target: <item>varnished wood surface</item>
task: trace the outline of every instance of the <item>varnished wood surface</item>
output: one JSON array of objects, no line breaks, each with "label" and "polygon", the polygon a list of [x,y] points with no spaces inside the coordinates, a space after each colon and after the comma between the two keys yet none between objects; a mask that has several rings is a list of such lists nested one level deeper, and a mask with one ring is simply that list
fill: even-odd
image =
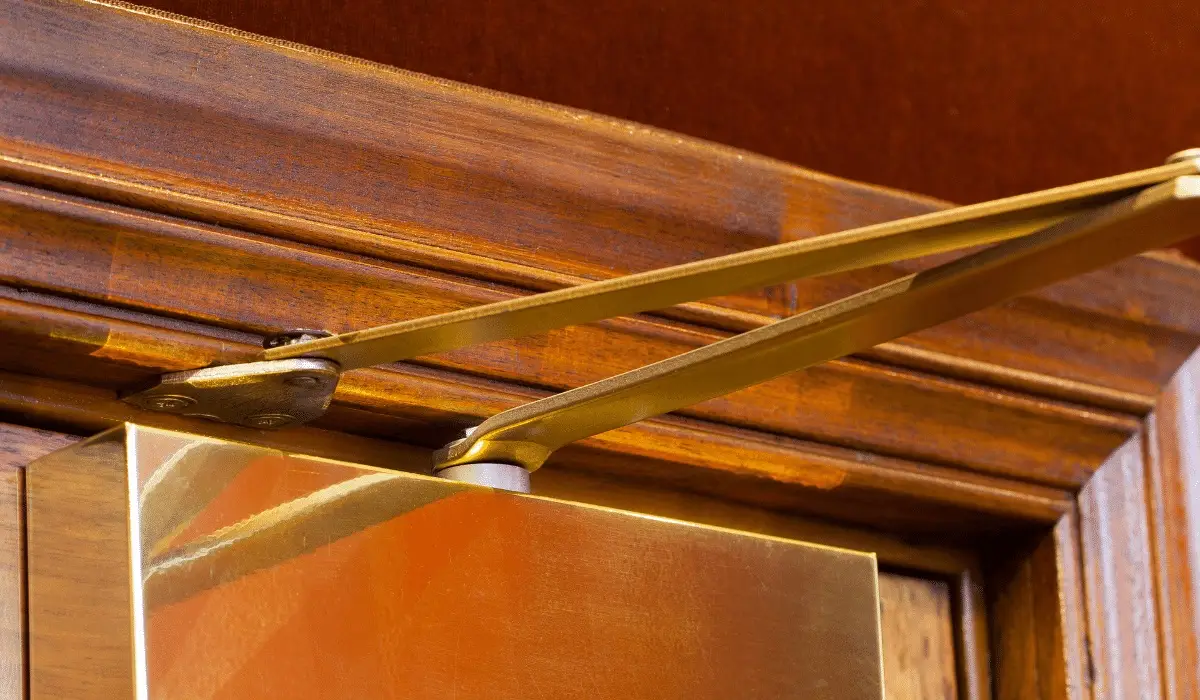
[{"label": "varnished wood surface", "polygon": [[[1081,4],[971,0],[820,2],[765,0],[740,6],[712,0],[661,0],[650,11],[637,0],[531,5],[520,0],[491,0],[484,11],[470,0],[347,3],[330,0],[148,0],[152,6],[438,76],[621,117],[744,148],[850,177],[968,203],[1070,182],[1145,163],[1196,143],[1195,124],[1200,115],[1191,103],[1197,58],[1190,48],[1200,16],[1194,4],[1176,0],[1136,5],[1110,0]],[[1063,27],[1071,27],[1071,41],[1063,41]]]},{"label": "varnished wood surface", "polygon": [[1200,528],[1200,360],[1198,356],[1185,364],[1162,396],[1152,417],[1148,419],[1145,437],[1145,456],[1148,479],[1146,483],[1155,579],[1158,596],[1157,616],[1160,628],[1160,647],[1164,697],[1173,700],[1200,698],[1200,608],[1196,605],[1200,592],[1200,550],[1195,542]]},{"label": "varnished wood surface", "polygon": [[1096,669],[1092,682],[1095,697],[1136,697],[1154,700],[1163,697],[1162,673],[1154,555],[1151,545],[1151,525],[1147,509],[1146,472],[1142,441],[1134,438],[1119,450],[1080,493],[1080,524],[1091,656]]},{"label": "varnished wood surface", "polygon": [[[8,254],[0,263],[0,278],[7,283],[260,334],[279,327],[361,328],[393,320],[397,308],[417,316],[503,298],[503,290],[421,270],[252,235],[100,207],[11,185],[0,189],[0,203],[10,204],[0,229],[9,242]],[[686,414],[714,421],[1023,478],[1055,485],[1076,485],[1136,428],[1136,423],[1107,411],[930,377],[923,373],[852,360],[824,364],[687,409]],[[641,317],[565,329],[526,339],[483,345],[419,360],[421,365],[564,390],[680,353],[724,336],[705,329]],[[47,338],[32,322],[24,323],[28,343],[68,354],[85,353],[132,367],[103,373],[107,387],[126,388],[136,381],[139,362],[150,377],[137,340],[106,337],[80,327],[78,337]],[[169,370],[246,359],[246,351],[209,341],[205,353],[178,352]],[[421,425],[426,439],[451,438],[449,432],[466,426],[457,410],[448,425]],[[351,372],[344,379],[336,400],[355,404],[354,392],[367,373]],[[49,364],[17,347],[7,367],[30,372],[27,363]],[[77,362],[61,362],[47,368],[69,379],[85,379]],[[381,378],[408,371],[404,362],[372,375]],[[488,405],[476,405],[471,422],[485,418]],[[395,389],[369,393],[397,396]],[[405,414],[398,405],[387,412]]]},{"label": "varnished wood surface", "polygon": [[902,577],[881,577],[880,584],[883,641],[886,652],[884,657],[885,697],[889,700],[920,698],[931,700],[955,700],[959,697],[956,678],[953,672],[955,661],[954,640],[950,608],[950,589],[944,582],[919,580]]},{"label": "varnished wood surface", "polygon": [[[136,633],[130,617],[134,602],[129,558],[131,550],[128,511],[113,509],[110,504],[128,502],[127,474],[124,468],[125,444],[114,440],[94,442],[86,447],[91,458],[87,468],[80,468],[78,459],[60,458],[62,451],[42,459],[38,469],[27,473],[26,525],[27,539],[29,642],[28,678],[31,698],[63,700],[135,697],[134,662]],[[83,628],[93,632],[82,640],[76,630]]]},{"label": "varnished wood surface", "polygon": [[[13,97],[0,130],[7,176],[251,229],[336,249],[509,282],[526,289],[558,286],[802,237],[928,210],[938,203],[834,179],[758,157],[590,115],[356,64],[345,60],[89,4],[45,2],[5,4],[11,27],[25,27],[4,41],[7,89]],[[1143,280],[1163,276],[1194,283],[1195,273],[1157,258],[1138,258],[1088,281],[1068,283],[1039,296],[950,325],[884,349],[887,362],[913,365],[1052,395],[1143,409],[1198,340],[1197,323]],[[714,326],[743,328],[902,273],[902,265],[727,298],[680,312]],[[157,58],[110,69],[126,55],[114,42]],[[38,49],[59,43],[73,48],[63,55]],[[401,307],[390,307],[389,321],[410,315]],[[1133,293],[1136,304],[1113,303]],[[112,36],[113,42],[88,41],[93,36]]]},{"label": "varnished wood surface", "polygon": [[[772,436],[668,416],[602,435],[563,451],[553,468],[570,467],[647,479],[757,505],[825,515],[895,531],[966,537],[1008,525],[1054,522],[1069,505],[1068,493],[1036,485]],[[428,452],[398,447],[389,451],[388,443],[375,439],[338,437],[334,431],[347,428],[359,433],[369,429],[381,438],[403,435],[422,417],[418,413],[403,423],[365,411],[381,405],[435,400],[452,408],[474,401],[501,409],[538,394],[510,393],[491,385],[466,385],[429,371],[401,374],[410,380],[400,385],[390,380],[394,375],[371,369],[357,375],[366,379],[381,375],[359,411],[334,410],[314,427],[276,432],[263,432],[213,425],[203,421],[143,412],[117,400],[114,391],[26,375],[0,372],[0,411],[81,432],[96,431],[125,419],[213,434],[244,435],[241,439],[271,443],[292,441],[312,453],[332,456],[340,448],[360,462],[403,469],[428,470]],[[64,329],[82,321],[104,330],[94,318],[69,316],[54,325]],[[149,335],[151,330],[117,323],[114,330],[129,339],[134,331]],[[78,355],[68,363],[76,371],[89,365]],[[146,345],[142,347],[144,359],[152,357]]]},{"label": "varnished wood surface", "polygon": [[67,446],[75,442],[77,438],[71,435],[6,423],[0,423],[0,473],[5,473],[20,469],[34,459],[48,453]]},{"label": "varnished wood surface", "polygon": [[1097,668],[1089,654],[1089,630],[1085,627],[1090,609],[1085,606],[1083,581],[1079,571],[1080,557],[1077,524],[1075,514],[1067,514],[1052,529],[1024,539],[1010,538],[1000,542],[987,555],[988,569],[987,574],[995,695],[1000,700],[1035,698],[1059,700],[1084,700],[1109,696],[1092,693],[1093,675]]},{"label": "varnished wood surface", "polygon": [[65,442],[70,439],[0,424],[0,456],[4,461],[0,466],[0,696],[14,699],[23,698],[25,693],[25,592],[24,569],[25,554],[23,488],[23,471],[8,461],[27,460],[46,447],[54,447],[58,441]]},{"label": "varnished wood surface", "polygon": [[[861,186],[659,132],[373,68],[333,57],[90,5],[31,1],[0,5],[23,29],[0,46],[0,89],[13,107],[0,118],[0,171],[20,184],[3,184],[0,208],[0,328],[11,341],[0,350],[0,417],[84,435],[127,418],[261,442],[294,441],[295,449],[392,467],[419,469],[430,447],[494,411],[682,350],[898,274],[903,266],[779,288],[346,376],[331,414],[313,427],[270,435],[136,412],[116,400],[116,391],[162,371],[248,357],[260,334],[286,325],[350,328],[828,231],[943,206],[923,198]],[[1186,443],[1187,407],[1154,413],[1145,465],[1109,454],[1136,436],[1160,389],[1200,339],[1200,314],[1180,299],[1200,298],[1200,269],[1153,254],[806,375],[594,439],[563,453],[539,488],[686,517],[877,548],[890,564],[948,581],[957,654],[949,676],[965,696],[1076,698],[1163,683],[1167,697],[1187,697],[1190,630],[1165,616],[1190,605],[1184,535],[1168,515],[1184,507],[1173,482],[1195,478]]]}]

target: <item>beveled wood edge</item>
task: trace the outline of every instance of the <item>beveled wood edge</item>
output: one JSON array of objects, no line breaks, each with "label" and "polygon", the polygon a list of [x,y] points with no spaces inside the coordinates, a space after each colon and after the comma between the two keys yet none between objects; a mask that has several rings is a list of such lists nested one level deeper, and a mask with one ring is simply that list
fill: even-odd
[{"label": "beveled wood edge", "polygon": [[[1200,601],[1200,562],[1190,553],[1199,534],[1189,524],[1200,520],[1200,465],[1195,428],[1200,425],[1200,394],[1196,394],[1200,351],[1182,366],[1135,437],[1113,453],[1076,495],[1076,504],[1042,539],[1035,552],[1022,561],[1032,575],[1054,583],[1056,602],[1006,610],[996,607],[997,577],[990,577],[993,625],[1024,624],[1024,617],[1058,621],[1048,633],[1056,638],[1050,657],[1039,651],[1016,665],[1032,663],[1037,672],[1024,678],[998,673],[998,700],[1035,697],[1069,700],[1133,696],[1150,699],[1182,700],[1200,697],[1200,626],[1194,613]],[[1011,556],[1012,544],[999,544],[984,561]],[[999,663],[1014,652],[993,634]]]},{"label": "beveled wood edge", "polygon": [[[1029,527],[1052,522],[1069,504],[1068,493],[994,477],[978,477],[953,470],[884,458],[856,459],[854,452],[784,440],[761,444],[764,459],[785,460],[789,463],[765,472],[736,451],[716,450],[722,443],[755,448],[754,435],[743,431],[715,430],[698,422],[672,418],[646,425],[644,436],[609,437],[563,453],[563,458],[535,476],[535,488],[554,482],[560,468],[654,483],[774,509],[807,509],[831,518],[927,534],[957,523],[964,538],[972,527],[959,521],[965,515],[989,527],[993,517],[1011,526]],[[427,473],[432,449],[339,432],[334,424],[326,428],[313,426],[275,431],[259,431],[183,417],[142,412],[118,400],[113,392],[80,385],[0,372],[0,415],[17,415],[26,421],[78,434],[100,431],[124,421],[256,443],[388,468]],[[885,519],[866,505],[873,501],[879,506],[898,499],[916,509],[932,510],[910,524]],[[648,453],[636,443],[659,440],[677,443],[659,455]],[[859,508],[842,507],[839,488],[852,488],[854,502],[867,499]],[[717,452],[701,466],[682,463],[687,457],[706,450]],[[623,461],[631,464],[614,471],[612,463]]]},{"label": "beveled wood edge", "polygon": [[1075,514],[1068,514],[1052,527],[1032,537],[997,543],[985,558],[988,604],[990,615],[994,686],[993,691],[997,700],[1036,698],[1048,700],[1084,700],[1091,698],[1083,599],[1083,583],[1076,574],[1079,553]]},{"label": "beveled wood edge", "polygon": [[1156,610],[1159,623],[1159,653],[1163,679],[1162,696],[1170,700],[1200,698],[1200,620],[1195,612],[1200,602],[1200,562],[1195,559],[1195,539],[1200,536],[1195,526],[1200,518],[1200,352],[1180,370],[1161,397],[1154,413],[1147,417],[1143,441],[1143,459],[1145,463],[1150,552],[1153,563],[1153,587],[1157,593]]},{"label": "beveled wood edge", "polygon": [[4,463],[5,454],[0,454],[0,696],[16,699],[26,697],[25,669],[28,665],[26,642],[28,638],[26,613],[25,560],[24,470]]},{"label": "beveled wood edge", "polygon": [[705,158],[720,157],[727,163],[783,170],[804,178],[835,186],[851,188],[922,203],[931,208],[951,206],[949,202],[931,196],[918,194],[883,185],[865,183],[810,169],[774,158],[724,144],[586,110],[562,105],[425,74],[300,43],[254,33],[205,20],[119,0],[73,0],[79,3],[97,6],[183,26],[189,29],[216,34],[274,51],[304,55],[329,64],[344,64],[375,73],[380,78],[453,94],[458,97],[538,119],[556,123],[574,130],[603,131],[615,138],[631,140],[630,133],[636,133],[638,139],[651,139],[672,150],[699,151]]},{"label": "beveled wood edge", "polygon": [[[1018,520],[1046,523],[1056,521],[1069,499],[1063,490],[958,469],[890,458],[676,416],[664,416],[592,438],[565,452],[558,464],[570,464],[591,452],[674,465],[679,479],[711,470],[730,478],[754,480],[780,488],[832,492],[846,486],[974,511],[995,513]],[[92,353],[78,356],[80,362],[105,355],[104,349],[115,345],[121,352],[112,359],[132,361],[147,371],[178,368],[173,366],[216,351],[247,356],[254,350],[246,341],[220,340],[198,334],[193,326],[159,326],[153,318],[127,313],[124,320],[93,315],[94,307],[53,307],[50,299],[33,297],[40,303],[0,301],[8,319],[23,315],[34,323],[67,330]],[[337,427],[336,414],[339,408],[375,414],[378,420],[406,409],[396,404],[397,396],[440,396],[438,405],[423,407],[426,412],[498,410],[545,395],[545,391],[459,376],[445,371],[398,365],[348,374],[339,387],[334,412],[313,427]],[[116,401],[112,391],[88,389],[92,398],[64,398],[81,392],[69,382],[43,381],[45,387],[60,387],[61,399],[50,400],[44,387],[34,406],[27,397],[39,390],[28,379],[2,373],[9,388],[11,409],[43,414],[52,422],[65,415],[65,424],[77,423],[93,404],[91,425],[110,424],[115,420],[154,423],[161,420],[185,421],[197,426],[192,433],[232,427],[145,412]],[[368,450],[359,460],[373,465],[380,456]],[[696,462],[698,454],[703,456],[700,468],[683,466]]]},{"label": "beveled wood edge", "polygon": [[984,574],[978,561],[961,569],[952,580],[952,614],[954,618],[956,673],[960,695],[970,700],[989,700],[992,696],[993,680],[990,637],[991,627],[988,616]]},{"label": "beveled wood edge", "polygon": [[[937,368],[927,366],[923,372],[882,364],[869,359],[847,358],[813,371],[826,374],[826,381],[849,382],[858,387],[871,387],[881,395],[918,396],[934,393],[960,410],[943,410],[945,419],[973,415],[975,420],[960,419],[958,433],[969,432],[982,442],[958,442],[882,445],[858,442],[870,449],[925,461],[959,465],[981,471],[1005,473],[1052,486],[1076,486],[1082,473],[1101,460],[1104,452],[1137,429],[1138,417],[1068,402],[927,373]],[[0,185],[0,197],[32,202],[36,210],[57,218],[68,211],[85,210],[104,222],[117,221],[121,227],[145,232],[154,240],[169,233],[182,241],[201,240],[207,246],[253,246],[248,249],[267,256],[278,265],[287,265],[301,250],[257,240],[253,235],[197,225],[63,197],[49,193]],[[638,338],[651,338],[657,343],[654,352],[681,351],[725,335],[681,325],[639,317],[607,321],[585,337],[591,342],[613,342],[625,353]],[[137,343],[154,344],[156,332],[143,332],[136,341],[112,336],[111,341],[96,336],[109,347],[98,348],[94,354],[162,370],[176,370],[253,359],[239,344],[196,338],[202,347],[186,348],[192,343],[181,343],[175,349],[175,359],[164,362],[119,357],[119,353],[136,352]],[[761,415],[754,419],[735,415],[748,404],[745,396],[683,411],[717,423],[734,422],[770,432],[813,436],[817,439],[844,444],[856,437],[852,424],[844,422],[798,422],[783,415]],[[151,305],[141,318],[153,318],[152,326],[185,325],[201,335],[224,336],[232,335],[249,339],[247,332],[263,331],[247,321],[232,317],[224,305],[224,317],[213,310],[203,324],[160,319],[156,311],[157,297],[147,297],[143,291],[123,299],[114,287],[92,280],[88,290],[76,290],[76,295],[91,301],[98,314],[130,314],[104,302]],[[978,429],[981,412],[989,412],[988,419],[1010,420],[1031,429],[1031,422],[1045,422],[1067,431],[1062,439],[1049,442],[1056,447],[1052,455],[1064,458],[1061,463],[1024,453],[1022,458],[1011,457],[1015,445],[991,438],[992,433]],[[519,386],[523,377],[510,378],[496,370],[497,350],[484,349],[485,355],[473,356],[478,367],[465,367],[466,373],[504,375],[497,378],[504,386]],[[358,398],[373,403],[376,408],[388,413],[388,405],[365,388],[372,385],[365,374],[349,373],[338,398],[345,399],[357,381],[359,387]],[[355,266],[364,262],[352,257],[334,259],[329,252],[303,250],[303,254],[340,273],[343,265],[359,274]],[[787,400],[780,392],[786,385],[777,383],[748,389],[760,399]],[[508,409],[512,404],[490,408],[495,402],[486,402],[463,414],[464,423],[481,420],[492,410]],[[11,305],[30,295],[0,288],[1,303]],[[16,283],[36,286],[50,282],[18,273],[19,269],[10,271]],[[559,372],[558,380],[568,389],[574,377],[561,374],[569,364],[557,363],[547,369]],[[47,295],[46,304],[67,307],[75,305],[72,297]],[[219,275],[209,280],[213,284],[226,284],[237,278]],[[306,268],[281,267],[277,272],[282,276],[288,270],[310,275]],[[499,290],[480,288],[481,299],[493,298]],[[453,281],[455,293],[470,287],[469,281]],[[994,465],[977,454],[988,449],[987,456],[1003,458]],[[439,278],[433,277],[422,289],[438,290]],[[418,360],[418,364],[446,365],[438,358]],[[31,245],[31,249],[50,245],[49,239]],[[819,400],[837,400],[826,390]],[[214,322],[227,324],[229,329],[212,328]],[[621,370],[621,364],[609,362],[608,369]],[[1054,465],[1065,465],[1060,473],[1053,472]],[[159,275],[153,270],[141,269],[141,273]],[[97,266],[106,262],[98,258],[91,263]],[[83,247],[93,258],[99,253]],[[122,270],[126,281],[132,269]],[[452,358],[446,367],[457,369]],[[408,280],[399,270],[397,280]],[[21,311],[8,309],[20,317]],[[224,249],[213,248],[224,255]]]}]

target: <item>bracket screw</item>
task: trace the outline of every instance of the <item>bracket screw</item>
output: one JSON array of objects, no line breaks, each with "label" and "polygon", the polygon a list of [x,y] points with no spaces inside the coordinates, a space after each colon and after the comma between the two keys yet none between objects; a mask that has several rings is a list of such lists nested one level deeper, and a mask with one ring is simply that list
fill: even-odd
[{"label": "bracket screw", "polygon": [[321,378],[309,375],[297,375],[285,378],[285,383],[291,386],[302,388],[313,388],[319,386],[322,382]]},{"label": "bracket screw", "polygon": [[189,397],[176,395],[164,395],[151,397],[146,400],[144,404],[148,409],[159,411],[171,411],[183,409],[195,403],[195,400]]},{"label": "bracket screw", "polygon": [[248,417],[246,423],[252,427],[265,428],[277,428],[288,424],[296,420],[293,416],[286,414],[260,414]]}]

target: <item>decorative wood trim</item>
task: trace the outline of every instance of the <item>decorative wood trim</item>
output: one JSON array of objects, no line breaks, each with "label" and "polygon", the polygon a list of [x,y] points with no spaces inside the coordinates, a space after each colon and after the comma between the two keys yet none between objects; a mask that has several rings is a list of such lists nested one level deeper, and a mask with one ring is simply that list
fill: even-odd
[{"label": "decorative wood trim", "polygon": [[1085,646],[1083,588],[1077,572],[1079,555],[1075,516],[1067,514],[1051,529],[1013,545],[1006,543],[990,551],[987,557],[987,581],[991,615],[993,672],[997,700],[1031,698],[1083,700],[1088,697],[1090,686]]},{"label": "decorative wood trim", "polygon": [[1138,697],[1150,699],[1162,697],[1161,670],[1153,562],[1147,513],[1146,470],[1140,439],[1135,438],[1114,453],[1079,494],[1080,524],[1091,658],[1093,667],[1093,690],[1096,697]]},{"label": "decorative wood trim", "polygon": [[[442,274],[88,202],[11,185],[0,185],[0,233],[7,242],[7,255],[0,260],[0,282],[256,334],[283,327],[323,327],[340,332],[395,320],[397,312],[419,316],[506,298],[512,291]],[[826,442],[1064,487],[1078,487],[1104,458],[1138,428],[1138,421],[1117,414],[852,359],[828,363],[689,408],[681,413],[711,421]],[[727,334],[645,316],[563,329],[546,334],[418,359],[421,365],[516,383],[565,390],[708,344]],[[149,368],[136,343],[164,343],[147,335],[134,339],[105,339],[89,331],[91,340],[62,350]],[[165,370],[245,359],[248,353],[209,341],[199,353],[178,348]],[[431,416],[444,409],[426,399],[407,409],[377,397],[398,395],[394,387],[379,387],[385,391],[370,398],[378,411],[402,415],[409,409]],[[455,431],[485,417],[494,401],[474,402],[473,412],[456,411]],[[34,343],[44,346],[55,323],[23,321]],[[352,402],[359,373],[348,373],[335,400]],[[404,362],[371,375],[382,378],[412,365]],[[130,375],[101,373],[117,381]]]},{"label": "decorative wood trim", "polygon": [[[1015,526],[1053,522],[1070,503],[1067,493],[994,477],[972,476],[930,465],[888,459],[811,443],[781,439],[674,418],[640,424],[637,432],[608,434],[565,451],[551,468],[572,468],[640,479],[755,505],[868,524],[902,533],[949,534],[960,539]],[[21,416],[22,420],[82,433],[95,432],[128,419],[155,426],[265,444],[290,445],[293,450],[391,468],[420,471],[430,468],[429,450],[338,432],[338,423],[349,420],[362,427],[356,416],[334,412],[317,426],[271,432],[212,425],[199,419],[147,414],[117,400],[112,391],[81,388],[75,384],[0,372],[0,415]],[[553,469],[534,475],[535,486],[552,477]]]},{"label": "decorative wood trim", "polygon": [[[668,415],[592,438],[561,452],[554,464],[631,474],[765,506],[782,507],[908,532],[945,532],[948,524],[963,538],[978,532],[975,523],[992,532],[1003,523],[1053,523],[1069,506],[1069,495],[1058,489],[876,455]],[[0,373],[0,408],[75,430],[98,429],[126,419],[156,425],[189,425],[192,431],[238,430],[189,419],[142,412],[116,400],[114,389],[80,389],[78,377],[120,376],[121,365],[110,369],[110,360],[98,357],[97,348],[120,347],[123,358],[137,358],[138,370],[149,377],[148,367],[213,352],[248,355],[249,347],[192,334],[179,329],[158,329],[131,319],[110,319],[75,309],[43,306],[53,300],[39,297],[31,301],[0,301],[0,322],[25,319],[13,329],[35,329],[38,349],[72,372],[62,381]],[[379,437],[410,437],[434,447],[454,437],[445,420],[468,411],[496,411],[546,394],[526,388],[468,379],[426,368],[398,365],[347,374],[338,390],[338,404],[316,427],[277,433],[249,432],[270,440],[288,439],[286,435],[324,428],[324,436],[344,426]],[[406,463],[382,447],[356,446],[364,463],[398,466]],[[400,468],[427,469],[427,459]],[[313,439],[312,448],[328,454],[320,439]],[[68,341],[59,344],[50,336],[53,330]]]},{"label": "decorative wood trim", "polygon": [[952,580],[954,611],[957,685],[960,690],[960,697],[972,700],[989,700],[992,696],[992,674],[989,638],[991,626],[988,617],[985,580],[978,561],[958,570]]},{"label": "decorative wood trim", "polygon": [[[345,376],[331,413],[314,426],[271,434],[133,411],[115,393],[162,371],[247,359],[260,334],[287,325],[348,329],[895,218],[944,206],[927,199],[841,181],[754,156],[589,114],[511,98],[141,10],[85,1],[0,2],[0,178],[0,306],[0,416],[83,434],[128,419],[395,468],[424,469],[429,448],[487,414],[696,346],[913,269],[902,264],[816,280]],[[1196,697],[1199,619],[1183,614],[1196,608],[1197,429],[1195,369],[1185,370],[1138,435],[1159,391],[1200,340],[1200,314],[1178,299],[1200,298],[1200,267],[1153,253],[853,358],[578,444],[534,478],[545,492],[654,513],[877,550],[885,563],[949,580],[955,601],[958,689],[969,698],[1008,698]]]},{"label": "decorative wood trim", "polygon": [[1200,541],[1200,423],[1200,354],[1183,367],[1163,394],[1153,415],[1148,418],[1145,436],[1148,507],[1160,630],[1159,652],[1163,674],[1163,696],[1168,700],[1200,699]]},{"label": "decorative wood trim", "polygon": [[[40,0],[3,5],[6,33],[0,47],[8,109],[0,123],[0,169],[5,177],[321,246],[536,289],[555,287],[905,216],[943,206],[940,202],[832,178],[757,156],[628,123],[420,76],[301,47],[122,6]],[[1142,256],[1101,272],[887,347],[882,357],[994,384],[1111,408],[1144,409],[1200,339],[1200,320],[1179,310],[1167,289],[1200,290],[1196,268],[1164,256]],[[899,274],[910,267],[900,265],[730,297],[681,310],[682,316],[715,327],[741,329]],[[112,36],[112,42],[80,41],[81,36]],[[74,48],[66,54],[45,49],[60,44]]]}]

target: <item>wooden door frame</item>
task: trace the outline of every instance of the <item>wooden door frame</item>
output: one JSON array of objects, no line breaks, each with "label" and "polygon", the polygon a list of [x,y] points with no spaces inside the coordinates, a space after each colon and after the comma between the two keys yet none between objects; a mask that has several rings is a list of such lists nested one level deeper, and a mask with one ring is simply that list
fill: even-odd
[{"label": "wooden door frame", "polygon": [[[248,359],[264,333],[317,320],[342,330],[621,273],[631,264],[652,267],[932,210],[946,204],[849,182],[644,127],[418,76],[315,50],[118,4],[37,0],[0,3],[0,65],[7,67],[9,113],[0,118],[0,279],[0,329],[10,341],[0,354],[0,418],[81,436],[130,420],[392,468],[424,469],[430,448],[495,411],[765,323],[903,265],[849,279],[818,280],[555,333],[543,338],[346,374],[329,415],[312,426],[269,433],[135,411],[117,393],[164,371]],[[884,566],[948,580],[955,590],[960,689],[964,697],[1197,697],[1196,578],[1187,523],[1196,517],[1196,363],[1167,382],[1200,341],[1200,313],[1177,302],[1200,296],[1200,268],[1153,253],[938,329],[690,410],[589,439],[561,453],[534,485],[552,495],[877,551]]]}]

